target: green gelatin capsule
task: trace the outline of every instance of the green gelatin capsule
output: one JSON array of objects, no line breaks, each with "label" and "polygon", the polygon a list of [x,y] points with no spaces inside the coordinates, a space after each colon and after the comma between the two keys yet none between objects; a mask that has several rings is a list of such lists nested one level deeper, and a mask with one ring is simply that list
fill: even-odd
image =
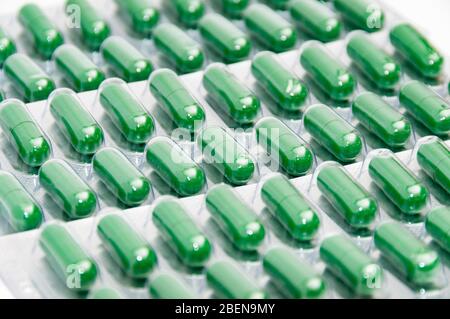
[{"label": "green gelatin capsule", "polygon": [[378,205],[376,199],[356,180],[347,172],[345,168],[338,164],[332,164],[321,168],[317,177],[317,184],[322,194],[327,200],[345,220],[349,225],[355,228],[367,228],[373,223],[376,217],[378,209]]},{"label": "green gelatin capsule", "polygon": [[411,136],[412,131],[412,127],[409,121],[401,114],[393,108],[379,96],[373,93],[367,92],[360,95],[355,99],[352,105],[352,114],[367,130],[371,132],[384,142],[388,146],[395,148],[404,146]]},{"label": "green gelatin capsule", "polygon": [[354,92],[356,87],[356,82],[352,75],[344,66],[328,53],[322,45],[316,44],[304,48],[300,58],[301,65],[318,86],[328,95],[334,100],[339,101],[345,101],[349,99]]},{"label": "green gelatin capsule", "polygon": [[198,139],[199,146],[203,154],[204,160],[208,163],[213,165],[224,176],[227,181],[234,185],[244,185],[252,178],[255,170],[255,164],[249,153],[231,136],[222,128],[215,127],[211,127],[203,130]]},{"label": "green gelatin capsule", "polygon": [[241,18],[242,15],[245,10],[248,6],[250,2],[250,0],[215,0],[215,3],[218,9],[225,15],[231,18],[237,19]]},{"label": "green gelatin capsule", "polygon": [[322,104],[318,104],[309,108],[304,115],[304,127],[314,139],[338,159],[343,162],[350,162],[355,160],[361,153],[363,145],[362,139],[360,133],[335,112],[330,108]]},{"label": "green gelatin capsule", "polygon": [[203,51],[200,45],[182,30],[176,26],[171,24],[162,24],[155,28],[153,35],[153,41],[158,50],[168,59],[170,63],[174,65],[179,72],[183,73],[187,73],[196,71],[202,68],[205,59]]},{"label": "green gelatin capsule", "polygon": [[334,6],[344,18],[357,28],[362,29],[369,32],[374,32],[379,30],[384,27],[384,22],[385,18],[383,10],[377,2],[372,0],[333,0]]},{"label": "green gelatin capsule", "polygon": [[284,248],[275,248],[267,252],[263,260],[263,266],[266,273],[268,273],[272,281],[288,298],[300,299],[301,298],[313,299],[322,297],[326,291],[326,285],[323,279],[317,273],[313,267],[298,258],[295,254]]},{"label": "green gelatin capsule", "polygon": [[313,165],[314,157],[310,149],[306,146],[304,141],[281,121],[273,117],[265,117],[256,123],[256,135],[258,143],[263,147],[268,155],[287,173],[292,176],[299,176],[304,175],[309,172]]},{"label": "green gelatin capsule", "polygon": [[153,120],[139,100],[130,92],[125,83],[111,82],[105,85],[101,88],[100,99],[101,104],[110,118],[128,142],[135,144],[144,144],[150,139],[155,129]]},{"label": "green gelatin capsule", "polygon": [[401,77],[401,69],[398,63],[381,48],[374,44],[367,35],[359,33],[351,37],[351,38],[347,45],[347,52],[352,61],[378,88],[386,90],[394,89],[399,84]]},{"label": "green gelatin capsule", "polygon": [[397,222],[389,222],[379,226],[376,230],[374,236],[374,242],[376,246],[381,252],[384,257],[409,281],[417,285],[430,285],[436,282],[437,277],[441,272],[441,264],[440,259],[437,253],[416,237],[407,229]]},{"label": "green gelatin capsule", "polygon": [[392,154],[380,154],[373,157],[369,164],[369,174],[374,182],[384,193],[403,213],[410,214],[414,214],[418,213],[426,206],[429,193],[427,189],[409,169],[403,164]]},{"label": "green gelatin capsule", "polygon": [[54,58],[57,66],[60,71],[64,75],[64,79],[78,92],[94,90],[98,88],[105,78],[105,74],[80,50],[76,47],[72,45],[62,45],[55,51]]},{"label": "green gelatin capsule", "polygon": [[153,73],[149,81],[150,91],[164,111],[175,124],[179,128],[187,129],[191,134],[195,132],[204,124],[205,118],[205,113],[203,108],[181,81],[181,79],[172,71],[168,69],[161,69]]},{"label": "green gelatin capsule", "polygon": [[110,288],[101,288],[92,292],[92,293],[89,297],[90,299],[107,300],[122,299],[121,295],[115,290]]},{"label": "green gelatin capsule", "polygon": [[47,260],[52,268],[64,283],[68,289],[75,291],[88,291],[95,283],[98,273],[98,269],[95,262],[83,249],[63,226],[56,224],[52,224],[44,228],[40,235],[39,242]]},{"label": "green gelatin capsule", "polygon": [[94,172],[98,175],[100,179],[113,194],[123,203],[128,206],[136,206],[142,204],[148,197],[151,189],[151,185],[148,179],[119,151],[113,148],[104,148],[97,152],[93,159],[93,166]]},{"label": "green gelatin capsule", "polygon": [[105,19],[101,16],[97,10],[90,4],[89,0],[67,0],[66,5],[66,12],[70,14],[76,11],[74,10],[79,10],[80,16],[80,31],[83,42],[85,43],[90,50],[98,51],[101,45],[106,38],[110,35],[111,31],[109,26]]},{"label": "green gelatin capsule", "polygon": [[153,69],[151,61],[146,58],[132,45],[124,39],[113,35],[104,41],[101,50],[104,60],[116,75],[127,82],[134,82],[147,80]]},{"label": "green gelatin capsule", "polygon": [[50,59],[56,48],[63,44],[64,40],[62,35],[55,25],[53,23],[45,14],[43,10],[38,6],[34,4],[25,4],[20,10],[18,14],[18,19],[25,30],[30,36],[37,52],[45,59]]},{"label": "green gelatin capsule", "polygon": [[238,197],[233,188],[228,185],[222,184],[216,186],[209,191],[206,196],[206,207],[222,230],[237,248],[242,251],[254,251],[262,244],[265,237],[265,230],[263,224],[259,221],[257,216],[251,207]]},{"label": "green gelatin capsule", "polygon": [[348,238],[344,235],[334,235],[323,240],[320,249],[320,257],[325,263],[330,271],[341,280],[356,294],[362,296],[373,296],[382,287],[383,275],[383,269],[376,263]]},{"label": "green gelatin capsule", "polygon": [[113,214],[103,217],[97,225],[97,232],[104,246],[115,262],[119,265],[121,269],[128,277],[136,279],[145,279],[157,264],[157,257],[155,251],[123,218],[118,215]]},{"label": "green gelatin capsule", "polygon": [[340,37],[342,26],[335,13],[324,4],[316,0],[294,0],[290,6],[290,14],[292,18],[300,27],[303,30],[315,39],[324,42],[334,41]]},{"label": "green gelatin capsule", "polygon": [[267,293],[263,290],[256,286],[255,282],[251,280],[236,267],[232,263],[224,261],[218,261],[208,268],[206,275],[208,284],[214,292],[214,295],[219,298],[232,299],[267,299],[268,297]]},{"label": "green gelatin capsule", "polygon": [[222,16],[217,14],[208,14],[199,21],[199,31],[204,41],[224,62],[231,63],[240,61],[245,59],[249,56],[251,49],[251,44],[247,36],[231,22]]},{"label": "green gelatin capsule", "polygon": [[450,207],[440,207],[436,208],[427,214],[425,222],[426,231],[430,234],[434,241],[440,245],[446,251],[450,252]]},{"label": "green gelatin capsule", "polygon": [[54,81],[33,61],[26,55],[17,53],[11,56],[5,61],[4,68],[4,72],[9,80],[11,81],[16,91],[28,102],[32,102],[47,99],[50,94],[56,87]]},{"label": "green gelatin capsule", "polygon": [[87,217],[91,215],[96,211],[97,205],[97,199],[94,192],[75,172],[68,164],[61,160],[54,159],[46,162],[39,170],[39,180],[40,184],[51,197],[59,207],[63,210],[65,214],[72,219],[78,219]]},{"label": "green gelatin capsule", "polygon": [[174,14],[179,22],[183,25],[187,27],[195,27],[200,19],[205,13],[205,4],[204,0],[169,0],[168,3]]},{"label": "green gelatin capsule", "polygon": [[279,10],[284,10],[287,8],[289,0],[265,0],[266,3],[273,8]]},{"label": "green gelatin capsule", "polygon": [[217,106],[222,108],[223,111],[238,124],[248,124],[254,122],[260,110],[260,99],[230,72],[227,70],[225,66],[218,64],[214,64],[207,69],[203,77],[203,85],[209,95],[214,101]]},{"label": "green gelatin capsule", "polygon": [[167,274],[161,274],[151,281],[149,287],[149,293],[153,299],[178,299],[176,300],[185,299],[195,299],[195,296],[187,289],[185,285],[172,276]]},{"label": "green gelatin capsule", "polygon": [[152,215],[153,222],[158,228],[162,235],[166,240],[177,255],[184,264],[190,267],[203,267],[208,260],[211,254],[211,245],[208,239],[185,210],[179,201],[173,199],[166,199],[159,202],[154,209]]},{"label": "green gelatin capsule", "polygon": [[439,135],[444,135],[450,133],[450,104],[431,89],[421,82],[413,81],[407,84],[400,90],[399,97],[400,102],[414,118],[420,122],[434,134]]},{"label": "green gelatin capsule", "polygon": [[280,175],[269,179],[264,184],[261,191],[261,196],[263,201],[269,210],[288,232],[290,236],[297,240],[304,241],[311,241],[316,235],[320,226],[320,220],[317,214],[304,197],[286,177]]},{"label": "green gelatin capsule", "polygon": [[245,11],[244,18],[245,23],[251,34],[261,43],[270,50],[276,52],[284,52],[294,47],[297,40],[297,33],[294,27],[290,23],[280,16],[274,11],[265,5],[261,4],[253,4]]},{"label": "green gelatin capsule", "polygon": [[160,15],[159,11],[154,7],[154,1],[150,0],[115,0],[120,10],[126,14],[130,23],[131,28],[137,33],[144,36],[150,36],[154,27],[156,26],[159,21]]},{"label": "green gelatin capsule", "polygon": [[26,108],[25,104],[18,100],[5,100],[0,107],[0,124],[8,140],[14,148],[23,162],[30,167],[39,167],[51,156],[51,145],[44,134]]},{"label": "green gelatin capsule", "polygon": [[7,58],[16,52],[16,46],[12,38],[1,28],[0,29],[0,67],[2,67]]},{"label": "green gelatin capsule", "polygon": [[404,23],[398,25],[391,29],[390,34],[390,40],[392,44],[401,55],[424,77],[436,78],[442,73],[444,66],[444,58],[421,33],[409,24]]},{"label": "green gelatin capsule", "polygon": [[450,194],[450,150],[448,146],[441,140],[436,138],[430,142],[422,144],[419,148],[417,154],[417,160],[420,166],[431,179],[442,187],[446,191]]},{"label": "green gelatin capsule", "polygon": [[38,228],[41,224],[43,219],[43,214],[41,208],[15,177],[11,174],[4,171],[0,171],[0,213],[8,222],[12,229],[16,232],[20,232]]},{"label": "green gelatin capsule", "polygon": [[148,144],[146,152],[146,158],[148,163],[159,176],[180,196],[189,196],[197,194],[204,188],[206,181],[205,175],[202,169],[176,144],[167,138],[155,138]]},{"label": "green gelatin capsule", "polygon": [[77,96],[72,91],[61,91],[55,94],[50,100],[50,110],[55,120],[58,127],[66,137],[76,152],[83,155],[90,155],[95,153],[102,146],[104,139],[103,129],[81,103]]},{"label": "green gelatin capsule", "polygon": [[258,54],[254,57],[251,67],[252,74],[258,82],[271,97],[279,107],[288,112],[294,111],[298,111],[303,107],[307,100],[309,94],[309,90],[303,82],[280,63],[274,53],[266,51]]}]

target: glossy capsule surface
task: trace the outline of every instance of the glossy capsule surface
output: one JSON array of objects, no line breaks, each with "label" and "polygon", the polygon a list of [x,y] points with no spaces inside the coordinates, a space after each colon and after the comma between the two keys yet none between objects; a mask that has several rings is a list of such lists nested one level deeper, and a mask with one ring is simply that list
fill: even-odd
[{"label": "glossy capsule surface", "polygon": [[0,171],[0,213],[6,219],[13,230],[17,232],[20,232],[38,228],[41,224],[43,219],[43,213],[41,208],[29,193],[25,189],[19,181],[11,174],[5,171]]},{"label": "glossy capsule surface", "polygon": [[107,300],[122,299],[121,295],[115,290],[110,288],[100,288],[94,291],[89,295],[89,299]]},{"label": "glossy capsule surface", "polygon": [[240,19],[243,13],[250,3],[250,0],[217,0],[217,6],[219,10],[220,11],[226,16],[236,19]]},{"label": "glossy capsule surface", "polygon": [[426,217],[425,224],[426,231],[430,234],[434,241],[439,244],[442,248],[448,252],[450,252],[450,207],[446,206],[443,206],[436,208],[429,212]]},{"label": "glossy capsule surface", "polygon": [[288,232],[290,236],[297,240],[304,241],[310,241],[317,235],[320,225],[320,220],[316,211],[311,206],[305,198],[286,177],[280,175],[271,178],[265,182],[261,190],[261,198],[269,210]]},{"label": "glossy capsule surface", "polygon": [[14,40],[7,34],[3,28],[0,28],[0,67],[2,67],[7,58],[13,54],[16,53],[16,46]]},{"label": "glossy capsule surface", "polygon": [[317,142],[323,146],[340,161],[345,162],[350,162],[356,159],[361,154],[363,146],[363,142],[360,133],[329,107],[322,104],[318,104],[308,108],[304,115],[303,121],[305,128],[308,132]]},{"label": "glossy capsule surface", "polygon": [[221,109],[232,119],[239,124],[246,124],[253,123],[257,116],[260,110],[260,99],[252,92],[230,72],[229,72],[224,65],[216,64],[209,67],[204,74],[203,79],[203,85],[208,94]]},{"label": "glossy capsule surface", "polygon": [[146,278],[156,265],[157,261],[157,257],[155,252],[151,246],[119,215],[111,214],[101,219],[97,226],[97,232],[102,241],[103,245],[114,260],[120,267],[123,272],[129,277],[139,279]]},{"label": "glossy capsule surface", "polygon": [[115,0],[120,10],[126,14],[130,24],[130,27],[138,34],[144,36],[150,36],[154,27],[159,23],[160,15],[159,10],[155,8],[154,1],[150,0]]},{"label": "glossy capsule surface", "polygon": [[383,28],[385,19],[384,12],[380,6],[376,1],[372,0],[334,0],[333,2],[334,6],[339,13],[350,23],[357,28],[362,29],[369,32],[374,32],[379,30]]},{"label": "glossy capsule surface", "polygon": [[253,59],[251,67],[251,72],[256,80],[272,98],[277,105],[284,110],[289,111],[299,111],[305,104],[309,95],[309,90],[305,84],[296,76],[286,68],[277,60],[277,56],[273,53],[267,51],[257,54]]},{"label": "glossy capsule surface", "polygon": [[148,197],[151,190],[151,185],[149,180],[118,150],[113,148],[103,148],[94,155],[93,162],[93,167],[94,171],[109,190],[124,204],[128,206],[136,206],[144,202]]},{"label": "glossy capsule surface", "polygon": [[179,146],[167,138],[155,138],[148,144],[146,152],[146,158],[148,163],[157,174],[180,196],[190,196],[199,193],[205,185],[206,181],[204,172]]},{"label": "glossy capsule surface", "polygon": [[195,299],[194,295],[187,289],[185,285],[180,282],[179,280],[172,276],[167,274],[162,274],[150,281],[149,287],[149,293],[153,299]]},{"label": "glossy capsule surface", "polygon": [[435,182],[442,187],[443,190],[450,194],[450,148],[441,140],[436,138],[432,141],[420,145],[417,154],[417,160],[422,170]]},{"label": "glossy capsule surface", "polygon": [[266,3],[273,8],[279,10],[283,10],[287,8],[289,1],[290,0],[265,0]]},{"label": "glossy capsule surface", "polygon": [[16,151],[21,160],[27,165],[31,167],[39,167],[51,156],[51,145],[49,141],[37,124],[27,109],[24,103],[17,100],[5,100],[0,107],[0,125],[8,140]]},{"label": "glossy capsule surface", "polygon": [[180,23],[186,27],[192,28],[196,26],[198,22],[205,12],[205,0],[169,0],[168,4],[174,14],[176,18]]},{"label": "glossy capsule surface", "polygon": [[160,232],[177,255],[184,264],[190,267],[203,267],[208,260],[211,254],[211,243],[188,213],[184,209],[181,202],[175,199],[163,199],[155,207],[152,214],[153,223],[157,226]]}]

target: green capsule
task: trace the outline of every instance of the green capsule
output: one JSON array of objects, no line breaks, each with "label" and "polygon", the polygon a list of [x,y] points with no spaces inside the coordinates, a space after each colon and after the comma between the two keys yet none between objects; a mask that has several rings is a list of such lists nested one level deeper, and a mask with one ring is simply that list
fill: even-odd
[{"label": "green capsule", "polygon": [[261,4],[253,4],[244,12],[244,21],[251,34],[268,49],[275,52],[284,52],[294,47],[297,40],[297,33],[294,27],[290,23],[280,16],[274,11],[265,5]]},{"label": "green capsule", "polygon": [[434,134],[439,135],[444,135],[450,133],[450,104],[431,89],[421,82],[413,81],[408,83],[400,90],[399,97],[400,102],[414,118],[423,124]]},{"label": "green capsule", "polygon": [[426,231],[430,234],[434,241],[438,243],[442,248],[449,252],[450,252],[450,207],[439,207],[434,209],[428,213],[425,221],[425,225]]},{"label": "green capsule", "polygon": [[110,35],[111,31],[109,26],[105,19],[101,16],[97,10],[90,4],[89,0],[66,0],[66,14],[73,14],[75,10],[79,10],[80,26],[80,33],[83,40],[87,47],[92,50],[97,51],[99,50],[101,45],[106,38]]},{"label": "green capsule", "polygon": [[371,132],[384,142],[387,145],[395,148],[404,146],[410,138],[412,131],[412,127],[410,123],[403,115],[393,108],[379,96],[370,92],[366,92],[359,95],[354,101],[352,105],[352,114],[367,130]]},{"label": "green capsule", "polygon": [[159,202],[155,207],[152,214],[153,223],[157,226],[162,235],[184,264],[190,267],[203,267],[208,260],[211,254],[211,245],[208,239],[185,210],[179,201],[175,199],[166,199]]},{"label": "green capsule", "polygon": [[215,14],[208,14],[199,21],[199,31],[204,41],[224,62],[231,63],[240,61],[246,59],[249,55],[251,51],[251,44],[247,36],[242,31],[221,15]]},{"label": "green capsule", "polygon": [[336,40],[340,37],[342,26],[335,13],[324,4],[316,0],[294,0],[290,6],[290,14],[293,20],[307,33],[315,39],[324,42]]},{"label": "green capsule", "polygon": [[304,241],[310,241],[317,235],[320,225],[320,220],[317,213],[306,200],[304,197],[286,177],[280,175],[271,178],[265,182],[261,190],[261,196],[263,201],[269,210],[284,227],[288,231],[289,235],[297,240]]},{"label": "green capsule", "polygon": [[435,138],[427,143],[422,144],[419,148],[417,154],[417,160],[420,166],[431,179],[442,187],[446,191],[450,194],[450,149],[441,139]]},{"label": "green capsule", "polygon": [[355,228],[367,228],[373,223],[376,217],[378,209],[378,205],[376,199],[356,180],[350,175],[344,167],[336,163],[335,165],[329,165],[321,168],[317,177],[317,184],[322,194],[327,200],[345,220],[349,225]]},{"label": "green capsule", "polygon": [[250,2],[250,0],[215,0],[217,6],[219,10],[220,11],[225,15],[230,17],[231,18],[239,19],[242,15],[245,10],[248,6]]},{"label": "green capsule", "polygon": [[367,35],[359,33],[354,35],[353,35],[347,45],[347,52],[352,61],[378,88],[388,90],[394,89],[399,84],[401,77],[401,70],[399,64],[381,48],[374,44]]},{"label": "green capsule", "polygon": [[376,263],[348,238],[344,235],[334,235],[323,240],[320,249],[320,257],[325,263],[330,271],[347,285],[355,294],[363,296],[373,296],[382,287],[383,275],[383,269]]},{"label": "green capsule", "polygon": [[427,285],[435,283],[437,277],[441,272],[441,264],[440,259],[437,253],[426,245],[400,224],[396,222],[390,222],[380,225],[376,230],[374,236],[374,242],[376,246],[395,268],[411,282],[418,285]]},{"label": "green capsule", "polygon": [[68,164],[61,160],[55,159],[46,162],[39,170],[39,180],[40,184],[51,197],[58,206],[63,210],[66,215],[72,219],[76,219],[88,217],[96,211],[97,205],[97,199],[94,192],[77,174]]},{"label": "green capsule", "polygon": [[262,146],[273,161],[277,162],[284,171],[290,175],[295,176],[299,176],[304,175],[309,172],[312,167],[314,162],[314,158],[313,154],[302,139],[285,125],[283,122],[273,117],[265,117],[259,121],[255,126],[256,130],[256,135],[258,143]]},{"label": "green capsule", "polygon": [[266,51],[258,54],[254,57],[251,67],[252,74],[258,82],[271,97],[280,108],[289,112],[292,111],[299,111],[305,104],[309,94],[309,90],[303,82],[290,71],[283,66],[277,59],[277,57],[274,53]]},{"label": "green capsule", "polygon": [[183,25],[190,28],[196,27],[198,22],[205,12],[205,4],[204,0],[169,0],[168,3],[177,20]]},{"label": "green capsule", "polygon": [[127,82],[133,82],[147,80],[150,74],[153,70],[153,66],[150,60],[144,57],[137,49],[124,39],[113,35],[104,41],[101,49],[102,55],[105,61],[117,76],[118,76]]},{"label": "green capsule", "polygon": [[0,29],[0,67],[2,67],[7,58],[13,54],[16,53],[16,46],[12,38],[1,28]]},{"label": "green capsule", "polygon": [[363,145],[362,139],[360,133],[335,112],[330,108],[322,104],[318,104],[311,107],[305,112],[303,120],[304,126],[309,133],[317,142],[323,146],[338,159],[343,162],[349,162],[353,161],[361,154]]},{"label": "green capsule", "polygon": [[18,18],[21,24],[31,39],[37,52],[45,59],[50,59],[55,49],[64,43],[63,36],[57,28],[40,7],[34,4],[27,4],[22,6],[18,14]]},{"label": "green capsule", "polygon": [[267,4],[275,9],[280,10],[285,10],[287,7],[290,0],[265,0],[265,1]]},{"label": "green capsule", "polygon": [[171,24],[162,24],[154,29],[153,37],[154,43],[157,49],[175,66],[177,70],[183,73],[188,73],[196,71],[202,68],[205,59],[203,51],[200,45],[189,36],[182,30],[176,26]]},{"label": "green capsule", "polygon": [[305,47],[300,58],[301,65],[321,89],[334,100],[339,101],[345,101],[349,99],[354,92],[356,87],[356,82],[352,74],[348,72],[346,68],[326,51],[325,47],[318,44]]},{"label": "green capsule", "polygon": [[0,125],[9,142],[10,142],[23,162],[30,167],[39,167],[51,156],[51,144],[28,111],[24,103],[18,100],[5,100],[0,106]]},{"label": "green capsule", "polygon": [[38,228],[41,224],[43,219],[43,213],[40,207],[17,179],[11,174],[4,171],[0,171],[0,213],[8,222],[12,229],[16,232],[20,232]]},{"label": "green capsule", "polygon": [[23,54],[16,53],[7,59],[4,64],[4,72],[7,77],[12,83],[14,87],[27,102],[32,102],[47,99],[50,94],[56,87],[54,81],[33,61],[27,56]]},{"label": "green capsule", "polygon": [[221,64],[213,64],[205,72],[203,78],[203,85],[209,95],[214,101],[217,106],[222,108],[229,117],[239,124],[248,124],[254,122],[260,110],[260,99],[252,92],[249,89]]},{"label": "green capsule", "polygon": [[101,288],[94,291],[90,294],[89,299],[108,300],[118,299],[122,299],[121,295],[115,290],[110,288]]},{"label": "green capsule", "polygon": [[103,217],[97,225],[97,232],[102,241],[103,245],[115,262],[119,265],[121,269],[128,277],[136,279],[145,279],[157,264],[157,257],[155,251],[123,218],[118,215],[113,214]]},{"label": "green capsule", "polygon": [[382,9],[376,1],[370,0],[334,0],[333,2],[336,9],[344,18],[357,28],[370,32],[378,31],[384,27],[384,22],[385,18],[384,13]]},{"label": "green capsule", "polygon": [[404,23],[398,25],[391,29],[390,34],[390,40],[392,44],[401,55],[422,75],[426,77],[435,78],[441,74],[444,68],[444,58],[429,42],[422,34],[409,24]]},{"label": "green capsule", "polygon": [[154,7],[154,1],[150,0],[115,0],[120,10],[126,14],[130,23],[131,28],[137,33],[144,36],[150,36],[154,27],[156,26],[159,21],[160,15],[159,11]]},{"label": "green capsule", "polygon": [[83,155],[87,155],[94,154],[102,145],[104,140],[104,136],[102,128],[93,117],[85,108],[77,96],[72,91],[59,91],[49,100],[50,110],[55,120],[58,127],[66,137],[76,152]]},{"label": "green capsule", "polygon": [[203,108],[184,85],[179,77],[172,71],[168,69],[160,69],[153,73],[149,81],[150,91],[164,111],[175,124],[179,128],[187,129],[191,134],[195,132],[204,124],[205,118],[205,113]]},{"label": "green capsule", "polygon": [[216,222],[226,235],[239,250],[246,251],[254,251],[262,244],[265,237],[265,229],[263,225],[259,220],[253,209],[240,198],[230,185],[220,184],[209,190],[206,196],[206,206]]},{"label": "green capsule", "polygon": [[62,45],[54,52],[54,58],[59,71],[64,74],[64,79],[78,92],[95,90],[98,88],[105,78],[105,74],[80,50],[76,47],[72,45]]},{"label": "green capsule", "polygon": [[6,98],[4,91],[0,89],[0,102],[4,101]]},{"label": "green capsule", "polygon": [[144,144],[150,139],[155,129],[153,120],[139,100],[130,92],[125,83],[114,82],[110,82],[101,87],[100,98],[100,103],[104,108],[109,117],[119,130],[128,142],[135,144]]},{"label": "green capsule", "polygon": [[268,251],[264,257],[263,262],[264,270],[268,273],[272,280],[282,292],[286,294],[288,298],[300,299],[301,298],[313,299],[322,297],[326,291],[326,285],[324,281],[310,265],[303,261],[297,258],[297,256],[285,248],[275,248]]},{"label": "green capsule", "polygon": [[369,167],[369,174],[374,182],[384,193],[403,213],[410,214],[415,214],[421,211],[426,206],[429,193],[427,189],[409,169],[403,164],[391,153],[387,154],[376,155],[370,160]]},{"label": "green capsule", "polygon": [[155,138],[148,144],[146,152],[146,158],[148,163],[159,176],[180,196],[189,196],[197,194],[204,188],[206,181],[204,172],[180,147],[168,138]]},{"label": "green capsule", "polygon": [[149,293],[153,299],[178,299],[176,300],[185,299],[195,299],[194,295],[180,282],[175,278],[173,276],[165,274],[161,274],[151,281],[149,285]]},{"label": "green capsule", "polygon": [[128,206],[136,206],[142,204],[148,197],[151,190],[151,185],[149,180],[118,150],[113,148],[103,148],[94,155],[93,162],[93,167],[94,171],[109,190],[124,204]]},{"label": "green capsule", "polygon": [[235,266],[231,263],[226,261],[219,261],[209,267],[206,274],[208,284],[213,290],[216,297],[230,299],[267,299],[268,297],[267,293],[261,289]]},{"label": "green capsule", "polygon": [[63,226],[56,224],[52,224],[45,227],[41,233],[39,239],[39,243],[45,254],[45,256],[50,265],[64,283],[68,289],[75,291],[88,291],[95,283],[98,273],[98,269],[95,262],[83,249]]},{"label": "green capsule", "polygon": [[210,127],[203,130],[198,139],[199,148],[201,149],[204,159],[207,163],[212,164],[220,173],[224,175],[225,179],[232,184],[237,185],[244,185],[252,178],[255,170],[255,164],[249,153],[231,136],[222,128],[214,127]]}]

